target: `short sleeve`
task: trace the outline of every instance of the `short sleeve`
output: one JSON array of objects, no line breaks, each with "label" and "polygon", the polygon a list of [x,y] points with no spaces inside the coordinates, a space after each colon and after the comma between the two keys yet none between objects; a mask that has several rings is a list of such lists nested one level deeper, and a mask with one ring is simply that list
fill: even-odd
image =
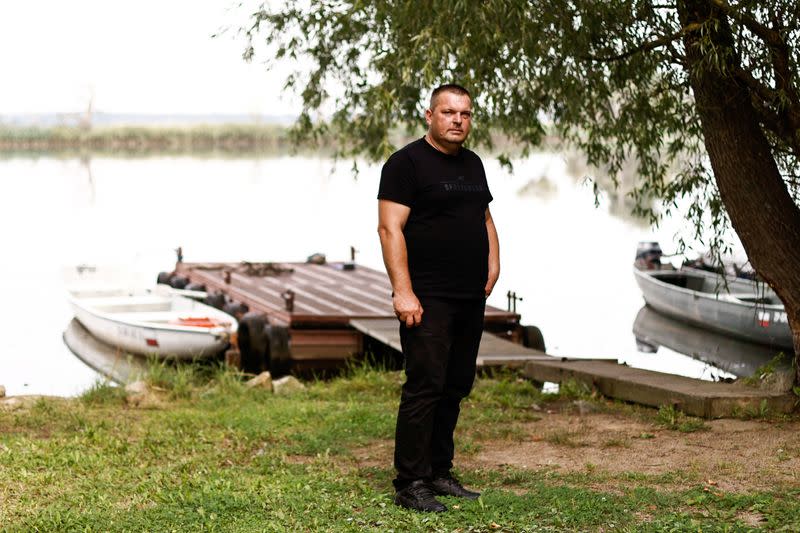
[{"label": "short sleeve", "polygon": [[378,195],[378,199],[388,200],[411,207],[413,203],[415,194],[415,172],[413,164],[408,156],[401,152],[396,152],[387,160],[382,169]]},{"label": "short sleeve", "polygon": [[481,159],[476,156],[477,161],[480,166],[483,180],[485,186],[486,194],[486,203],[488,208],[488,204],[492,202],[493,198],[489,188],[484,166]]}]

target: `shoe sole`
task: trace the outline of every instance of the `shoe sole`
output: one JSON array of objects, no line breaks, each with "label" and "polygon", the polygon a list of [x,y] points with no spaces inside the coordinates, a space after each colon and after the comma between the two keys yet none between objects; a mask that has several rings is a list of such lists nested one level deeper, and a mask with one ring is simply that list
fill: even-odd
[{"label": "shoe sole", "polygon": [[467,499],[472,500],[477,500],[481,495],[481,493],[474,493],[469,495],[457,494],[453,494],[448,492],[444,492],[436,489],[435,487],[431,487],[434,493],[438,496],[447,496]]},{"label": "shoe sole", "polygon": [[401,507],[420,512],[447,512],[447,507],[442,504],[439,504],[443,507],[440,509],[421,509],[416,507],[406,499],[395,496],[394,501],[395,505],[401,506]]},{"label": "shoe sole", "polygon": [[457,495],[446,493],[437,492],[436,495],[439,496],[453,497],[471,500],[477,500],[480,496],[480,494],[476,495]]}]

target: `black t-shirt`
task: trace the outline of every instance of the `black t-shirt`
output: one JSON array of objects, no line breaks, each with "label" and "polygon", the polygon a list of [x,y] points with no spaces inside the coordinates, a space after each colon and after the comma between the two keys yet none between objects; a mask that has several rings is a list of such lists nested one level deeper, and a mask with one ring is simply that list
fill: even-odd
[{"label": "black t-shirt", "polygon": [[391,155],[382,169],[378,198],[404,204],[412,209],[404,229],[412,288],[417,296],[434,296],[458,298],[483,298],[485,285],[488,277],[488,258],[489,248],[484,211],[492,200],[481,159],[473,152],[462,147],[457,155],[449,155],[437,150],[423,138],[413,142]]}]

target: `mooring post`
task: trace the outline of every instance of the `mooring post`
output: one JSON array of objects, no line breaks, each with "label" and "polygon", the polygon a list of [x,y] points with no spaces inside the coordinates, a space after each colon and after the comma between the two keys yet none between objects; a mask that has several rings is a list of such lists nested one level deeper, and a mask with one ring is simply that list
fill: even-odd
[{"label": "mooring post", "polygon": [[509,290],[507,293],[507,311],[516,313],[516,304],[518,300],[521,301],[524,299],[520,296],[517,296],[516,292]]},{"label": "mooring post", "polygon": [[284,300],[285,306],[287,311],[291,312],[293,311],[295,294],[293,290],[289,289],[282,293],[281,296]]}]

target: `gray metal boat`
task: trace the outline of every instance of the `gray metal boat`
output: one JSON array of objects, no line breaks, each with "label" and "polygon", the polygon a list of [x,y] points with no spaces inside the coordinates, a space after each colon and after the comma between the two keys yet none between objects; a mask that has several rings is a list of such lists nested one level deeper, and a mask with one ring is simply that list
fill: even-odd
[{"label": "gray metal boat", "polygon": [[793,345],[792,337],[784,307],[777,295],[764,283],[739,278],[727,279],[716,273],[685,267],[677,270],[669,266],[654,268],[652,262],[647,265],[637,261],[634,271],[635,278],[648,305],[657,311],[678,320],[765,345],[792,349]]}]

